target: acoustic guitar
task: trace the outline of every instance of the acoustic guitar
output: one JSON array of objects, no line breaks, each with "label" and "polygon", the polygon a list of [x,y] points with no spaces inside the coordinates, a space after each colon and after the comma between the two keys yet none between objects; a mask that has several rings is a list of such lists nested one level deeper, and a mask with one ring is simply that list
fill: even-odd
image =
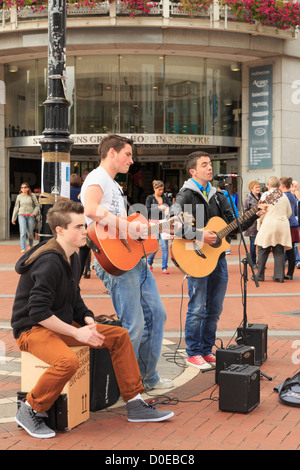
[{"label": "acoustic guitar", "polygon": [[145,239],[132,239],[128,233],[123,233],[114,227],[105,226],[95,222],[89,224],[87,230],[87,245],[92,249],[97,260],[104,270],[110,274],[116,276],[120,275],[136,266],[142,257],[147,256],[158,250],[158,242],[155,235],[168,229],[177,218],[176,216],[156,224],[150,225],[145,217],[138,212],[127,217],[128,222],[136,221],[148,225],[148,237]]},{"label": "acoustic guitar", "polygon": [[[238,219],[228,224],[220,217],[212,217],[203,229],[196,229],[200,231],[207,230],[215,232],[217,236],[216,244],[212,245],[182,238],[174,238],[170,246],[170,252],[171,258],[175,265],[186,274],[193,277],[200,278],[207,276],[215,269],[219,258],[222,253],[230,248],[230,244],[227,242],[226,238],[232,231],[238,227],[238,220],[241,224],[250,218],[259,211],[259,207],[255,206]],[[265,199],[260,202],[271,204],[275,203],[284,194],[278,189],[273,189],[271,193],[267,195]]]}]

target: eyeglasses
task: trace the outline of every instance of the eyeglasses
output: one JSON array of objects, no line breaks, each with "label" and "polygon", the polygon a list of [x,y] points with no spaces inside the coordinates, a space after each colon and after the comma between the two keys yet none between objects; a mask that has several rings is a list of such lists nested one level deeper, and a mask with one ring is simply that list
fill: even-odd
[{"label": "eyeglasses", "polygon": [[26,188],[28,188],[28,186],[21,186],[21,189]]}]

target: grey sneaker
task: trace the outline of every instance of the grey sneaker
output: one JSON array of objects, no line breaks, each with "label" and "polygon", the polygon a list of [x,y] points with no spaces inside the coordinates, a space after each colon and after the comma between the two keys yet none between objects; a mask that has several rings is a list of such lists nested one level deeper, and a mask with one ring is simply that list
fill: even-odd
[{"label": "grey sneaker", "polygon": [[45,414],[41,414],[34,411],[31,407],[27,405],[22,401],[15,417],[15,421],[25,430],[33,437],[40,438],[51,438],[55,436],[55,432],[46,425],[44,421],[43,416],[45,417]]},{"label": "grey sneaker", "polygon": [[165,420],[171,418],[175,413],[168,411],[159,411],[154,407],[148,404],[141,399],[137,399],[127,403],[127,410],[128,414],[127,419],[131,422],[156,422]]}]

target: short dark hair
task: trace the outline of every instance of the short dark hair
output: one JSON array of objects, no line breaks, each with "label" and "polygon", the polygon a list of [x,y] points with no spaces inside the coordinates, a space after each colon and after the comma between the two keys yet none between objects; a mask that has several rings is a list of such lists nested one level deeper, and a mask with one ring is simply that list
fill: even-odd
[{"label": "short dark hair", "polygon": [[128,144],[132,147],[134,146],[134,143],[132,139],[114,134],[109,134],[102,139],[98,147],[98,152],[100,160],[101,160],[105,159],[110,148],[115,148],[116,152],[120,152],[125,145]]},{"label": "short dark hair", "polygon": [[218,184],[218,188],[220,188],[222,190],[226,190],[226,185],[224,181],[220,181]]},{"label": "short dark hair", "polygon": [[292,184],[293,179],[290,177],[282,177],[281,176],[280,181],[287,189],[291,189],[290,188]]},{"label": "short dark hair", "polygon": [[206,153],[208,152],[199,151],[195,151],[188,155],[185,160],[185,165],[187,174],[190,174],[190,169],[196,169],[197,164],[197,160],[202,157],[209,157],[210,159],[210,154]]},{"label": "short dark hair", "polygon": [[71,221],[70,213],[82,214],[84,213],[84,209],[83,205],[72,200],[68,199],[63,199],[63,200],[56,202],[49,210],[47,214],[47,222],[54,236],[56,236],[56,227],[59,226],[66,229],[68,225]]}]

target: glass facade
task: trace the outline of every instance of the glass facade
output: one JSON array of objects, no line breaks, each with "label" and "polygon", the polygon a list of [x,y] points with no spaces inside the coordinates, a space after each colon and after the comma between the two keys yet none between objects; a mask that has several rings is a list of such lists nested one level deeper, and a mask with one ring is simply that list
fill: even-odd
[{"label": "glass facade", "polygon": [[[87,134],[117,132],[121,133],[176,134],[190,134],[241,137],[241,73],[240,68],[228,61],[191,57],[143,55],[111,55],[67,57],[67,95],[71,102],[69,116],[69,129],[72,134]],[[47,59],[37,59],[5,65],[5,77],[7,101],[5,117],[6,137],[13,137],[31,135],[41,135],[44,129],[44,108],[43,103],[47,97]]]}]

